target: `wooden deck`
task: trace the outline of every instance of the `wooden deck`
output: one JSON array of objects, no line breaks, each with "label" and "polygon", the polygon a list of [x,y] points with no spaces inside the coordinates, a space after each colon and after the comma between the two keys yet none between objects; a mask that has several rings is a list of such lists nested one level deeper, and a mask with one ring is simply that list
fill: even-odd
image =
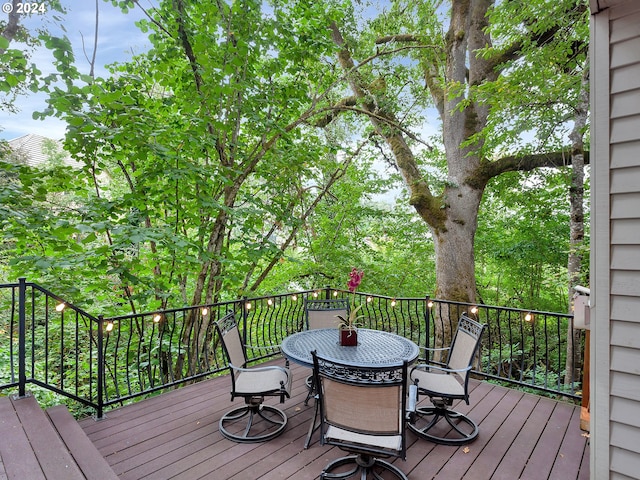
[{"label": "wooden deck", "polygon": [[[78,423],[121,480],[154,479],[268,480],[277,479],[305,480],[317,478],[323,467],[331,460],[343,455],[339,449],[320,446],[315,435],[313,444],[306,450],[302,447],[315,408],[303,404],[306,394],[304,380],[310,370],[292,365],[294,373],[293,396],[283,405],[289,419],[285,433],[274,440],[260,444],[237,444],[226,439],[217,431],[220,415],[232,407],[230,400],[230,377],[219,377],[108,412],[104,420],[83,419]],[[456,447],[437,445],[421,440],[408,431],[408,453],[406,461],[396,460],[396,464],[413,480],[440,479],[446,480],[553,479],[589,479],[589,456],[588,437],[580,428],[580,407],[481,382],[474,381],[470,405],[461,404],[456,407],[459,411],[468,412],[480,426],[480,435],[476,441],[466,446]],[[242,399],[236,399],[234,404],[242,403]]]}]

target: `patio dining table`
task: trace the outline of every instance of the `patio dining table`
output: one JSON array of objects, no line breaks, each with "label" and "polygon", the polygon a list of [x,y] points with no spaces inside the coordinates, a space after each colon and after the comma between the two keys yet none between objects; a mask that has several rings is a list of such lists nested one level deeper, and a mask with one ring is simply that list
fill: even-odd
[{"label": "patio dining table", "polygon": [[[318,355],[337,362],[360,367],[389,366],[405,361],[412,364],[419,356],[419,346],[412,341],[394,333],[377,330],[358,328],[358,344],[354,346],[341,346],[339,340],[339,332],[337,328],[328,328],[326,329],[315,329],[298,332],[286,337],[281,344],[282,353],[289,360],[312,369],[313,363],[312,351],[316,351]],[[305,442],[305,449],[309,446],[313,432],[317,429],[316,422],[318,406],[316,401],[316,413]]]},{"label": "patio dining table", "polygon": [[390,366],[406,360],[410,363],[417,359],[419,352],[419,348],[413,341],[393,333],[377,330],[358,328],[358,346],[341,346],[339,342],[339,332],[337,328],[305,330],[286,337],[281,344],[282,353],[290,360],[304,366],[313,368],[313,361],[311,353],[314,349],[320,356],[335,361],[360,367],[375,366]]}]

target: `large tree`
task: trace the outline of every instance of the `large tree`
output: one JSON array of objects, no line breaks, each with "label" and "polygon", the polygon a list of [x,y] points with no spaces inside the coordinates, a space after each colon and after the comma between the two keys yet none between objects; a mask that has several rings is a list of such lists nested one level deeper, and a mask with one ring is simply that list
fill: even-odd
[{"label": "large tree", "polygon": [[[585,58],[587,10],[585,3],[572,1],[502,2],[496,5],[490,0],[414,1],[394,1],[389,12],[374,23],[376,50],[370,49],[367,58],[356,58],[373,45],[351,35],[348,26],[332,23],[333,40],[340,47],[339,62],[348,78],[353,96],[348,103],[371,120],[376,134],[384,138],[409,189],[409,202],[431,229],[435,248],[437,285],[435,297],[474,304],[476,298],[474,243],[480,204],[485,188],[491,179],[510,171],[528,171],[542,167],[556,167],[569,164],[572,151],[559,149],[558,135],[550,135],[552,127],[571,120],[572,104],[563,98],[575,98],[580,86],[581,59]],[[407,88],[406,68],[401,61],[376,69],[369,66],[376,60],[401,54],[420,68],[425,89],[421,95],[428,95],[439,116],[445,165],[443,182],[435,183],[414,136],[409,134],[411,113],[400,108],[401,90]],[[572,90],[554,98],[544,91],[538,104],[522,105],[545,82],[553,83],[561,74],[565,75],[564,87],[572,86]],[[546,132],[554,142],[539,143],[537,152],[517,147],[515,142],[526,127]],[[545,58],[556,67],[535,71],[536,62],[527,59],[536,52],[545,52]],[[517,8],[520,13],[510,21],[492,12]],[[412,107],[428,105],[414,86]],[[517,107],[519,99],[521,112],[511,117],[507,114]],[[493,19],[500,19],[512,28],[492,24]],[[523,71],[536,80],[524,82]],[[442,12],[445,5],[450,7],[448,18]],[[512,129],[512,136],[500,132],[505,129]],[[498,42],[491,37],[494,30],[498,32]],[[502,95],[510,95],[508,102]],[[518,83],[522,93],[516,91]]]}]

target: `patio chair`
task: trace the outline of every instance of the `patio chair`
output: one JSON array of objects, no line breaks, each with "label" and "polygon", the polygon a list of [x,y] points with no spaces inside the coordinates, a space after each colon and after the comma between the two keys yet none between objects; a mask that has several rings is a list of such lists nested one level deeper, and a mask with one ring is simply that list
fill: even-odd
[{"label": "patio chair", "polygon": [[[305,299],[304,306],[306,321],[306,326],[307,330],[325,328],[337,328],[339,323],[337,316],[347,317],[349,312],[349,301],[346,299]],[[303,404],[308,405],[309,399],[313,397],[315,392],[315,384],[313,380],[313,375],[309,375],[305,381],[309,392]]]},{"label": "patio chair", "polygon": [[306,329],[333,328],[338,328],[339,320],[335,317],[339,315],[347,316],[349,311],[349,304],[348,299],[305,299],[304,305],[306,320]]},{"label": "patio chair", "polygon": [[462,399],[469,405],[468,383],[474,360],[479,349],[481,337],[486,325],[481,324],[462,314],[450,347],[438,349],[425,349],[431,351],[448,351],[446,364],[435,364],[427,359],[424,364],[415,365],[410,372],[410,381],[417,386],[418,396],[424,395],[429,397],[433,406],[418,407],[409,417],[409,428],[420,437],[438,444],[453,445],[461,445],[475,440],[478,434],[478,428],[474,421],[461,413],[449,409],[455,399]]},{"label": "patio chair", "polygon": [[[406,414],[409,383],[407,375],[408,367],[406,361],[392,366],[359,367],[335,362],[321,357],[313,351],[314,373],[320,408],[321,445],[332,445],[353,454],[331,461],[322,471],[319,479],[344,478],[352,477],[364,480],[370,477],[381,480],[383,471],[398,479],[407,480],[407,476],[398,468],[380,457],[396,457],[406,459]],[[416,401],[409,400],[412,409]],[[415,400],[415,389],[411,388],[413,396]]]},{"label": "patio chair", "polygon": [[216,322],[216,328],[223,345],[223,349],[227,358],[232,381],[231,400],[241,396],[246,401],[244,406],[235,408],[223,415],[219,423],[219,429],[222,435],[231,440],[244,443],[262,442],[272,439],[284,432],[287,421],[287,416],[283,411],[273,406],[263,404],[264,398],[268,396],[280,397],[280,403],[284,403],[285,398],[290,398],[292,382],[292,375],[287,361],[286,368],[278,366],[248,367],[245,347],[239,332],[234,313],[230,312]]}]

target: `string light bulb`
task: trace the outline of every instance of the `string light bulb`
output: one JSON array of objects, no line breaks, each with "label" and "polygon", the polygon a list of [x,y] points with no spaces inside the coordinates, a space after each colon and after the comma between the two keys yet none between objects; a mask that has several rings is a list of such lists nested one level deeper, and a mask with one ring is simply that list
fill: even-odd
[{"label": "string light bulb", "polygon": [[524,317],[527,322],[529,322],[533,320],[533,315],[529,312],[524,316],[526,317]]},{"label": "string light bulb", "polygon": [[373,298],[371,296],[367,296],[366,301],[368,303],[372,302]]},{"label": "string light bulb", "polygon": [[396,303],[396,299],[392,299],[391,303],[391,307],[395,307],[397,302]]},{"label": "string light bulb", "polygon": [[60,302],[62,303],[57,304],[55,308],[55,309],[57,312],[61,312],[65,309],[66,305],[64,302]]},{"label": "string light bulb", "polygon": [[432,308],[434,304],[433,301],[430,300],[427,304],[428,308]]},{"label": "string light bulb", "polygon": [[292,298],[292,301],[296,302],[298,298],[297,294],[293,294],[291,298]]},{"label": "string light bulb", "polygon": [[109,322],[106,324],[105,331],[107,332],[111,332],[113,330],[114,326],[113,322]]},{"label": "string light bulb", "polygon": [[155,323],[159,323],[161,319],[162,318],[160,314],[156,314],[153,318],[153,322]]},{"label": "string light bulb", "polygon": [[209,312],[208,310],[209,309],[205,307],[201,309],[202,316],[207,316]]},{"label": "string light bulb", "polygon": [[251,310],[252,306],[251,302],[247,302],[245,305],[246,310]]},{"label": "string light bulb", "polygon": [[272,306],[273,305],[273,301],[270,297],[267,301],[268,306]]},{"label": "string light bulb", "polygon": [[471,313],[475,315],[478,311],[478,307],[477,306],[473,306],[471,309]]}]

